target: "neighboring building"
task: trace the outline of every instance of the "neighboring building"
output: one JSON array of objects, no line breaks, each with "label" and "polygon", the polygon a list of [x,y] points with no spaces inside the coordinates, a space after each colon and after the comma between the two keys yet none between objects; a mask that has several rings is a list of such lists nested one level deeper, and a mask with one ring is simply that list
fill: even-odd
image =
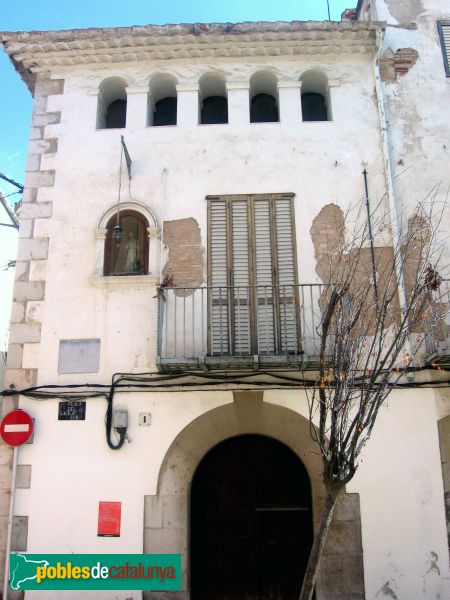
[{"label": "neighboring building", "polygon": [[[174,25],[1,34],[4,47],[35,99],[20,231],[6,386],[21,390],[35,386],[91,384],[76,391],[88,395],[124,373],[126,387],[115,387],[112,420],[116,428],[105,442],[105,397],[88,398],[85,405],[62,406],[49,392],[41,401],[20,395],[19,405],[35,418],[34,442],[20,449],[13,549],[37,553],[184,553],[183,592],[173,593],[144,592],[144,598],[210,600],[296,597],[323,495],[320,458],[310,437],[307,398],[298,385],[280,379],[281,374],[296,378],[317,368],[320,279],[317,261],[325,256],[337,213],[364,198],[363,168],[367,170],[371,198],[375,203],[387,193],[406,217],[432,189],[443,202],[449,185],[450,121],[449,33],[450,9],[437,0],[376,0],[346,12],[343,22],[313,22]],[[439,340],[428,340],[419,377],[430,385],[392,391],[359,467],[336,512],[317,583],[316,600],[445,599],[450,587],[444,492],[450,493],[448,472],[450,395],[448,389],[449,342],[446,328]],[[121,502],[122,520],[119,538],[96,535],[100,501]],[[45,598],[112,598],[111,592],[45,592]],[[124,136],[132,162],[130,183],[120,137]],[[113,592],[116,599],[142,598],[142,592]],[[8,463],[9,449],[1,446],[2,466]],[[41,598],[40,592],[26,592],[26,599]],[[8,396],[3,404],[17,405],[16,397]],[[431,360],[440,364],[441,373],[429,367]]]}]

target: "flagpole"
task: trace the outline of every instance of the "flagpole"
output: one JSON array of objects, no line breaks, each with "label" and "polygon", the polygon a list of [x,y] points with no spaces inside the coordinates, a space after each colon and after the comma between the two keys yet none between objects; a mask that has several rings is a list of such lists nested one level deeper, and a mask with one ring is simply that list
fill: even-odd
[{"label": "flagpole", "polygon": [[328,16],[328,20],[331,21],[330,10],[329,0],[327,0]]}]

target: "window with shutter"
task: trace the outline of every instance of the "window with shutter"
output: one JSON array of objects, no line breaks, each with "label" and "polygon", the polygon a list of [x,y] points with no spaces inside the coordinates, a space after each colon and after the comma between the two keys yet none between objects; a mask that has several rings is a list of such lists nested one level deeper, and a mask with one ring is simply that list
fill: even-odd
[{"label": "window with shutter", "polygon": [[442,21],[438,23],[438,30],[441,43],[444,62],[445,69],[447,78],[450,77],[450,21]]},{"label": "window with shutter", "polygon": [[208,247],[209,321],[209,353],[214,356],[221,355],[233,355],[237,356],[295,354],[300,353],[299,311],[293,200],[293,194],[269,194],[265,195],[220,196],[208,197],[209,224]]}]

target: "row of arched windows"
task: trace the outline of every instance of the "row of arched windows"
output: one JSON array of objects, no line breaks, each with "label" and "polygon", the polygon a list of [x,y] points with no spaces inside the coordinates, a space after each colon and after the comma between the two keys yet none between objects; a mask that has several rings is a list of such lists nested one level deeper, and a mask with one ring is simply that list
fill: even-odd
[{"label": "row of arched windows", "polygon": [[[160,74],[151,79],[149,87],[147,125],[152,126],[177,125],[177,79],[170,74]],[[279,122],[278,93],[278,79],[274,73],[267,71],[259,71],[251,77],[249,87],[250,123]],[[98,98],[97,129],[122,128],[126,126],[127,99],[126,82],[120,78],[112,77],[100,83]],[[207,73],[199,79],[199,124],[219,124],[228,123],[228,102],[225,78],[216,73]],[[302,121],[324,121],[331,120],[331,112],[329,99],[328,80],[324,73],[311,70],[301,76]]]}]

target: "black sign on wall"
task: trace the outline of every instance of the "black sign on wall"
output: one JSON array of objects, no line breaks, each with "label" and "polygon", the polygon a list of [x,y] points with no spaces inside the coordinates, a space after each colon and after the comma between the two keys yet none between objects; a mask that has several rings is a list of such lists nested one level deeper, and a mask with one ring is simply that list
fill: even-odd
[{"label": "black sign on wall", "polygon": [[59,402],[58,413],[58,420],[85,420],[86,410],[86,401],[65,401]]}]

